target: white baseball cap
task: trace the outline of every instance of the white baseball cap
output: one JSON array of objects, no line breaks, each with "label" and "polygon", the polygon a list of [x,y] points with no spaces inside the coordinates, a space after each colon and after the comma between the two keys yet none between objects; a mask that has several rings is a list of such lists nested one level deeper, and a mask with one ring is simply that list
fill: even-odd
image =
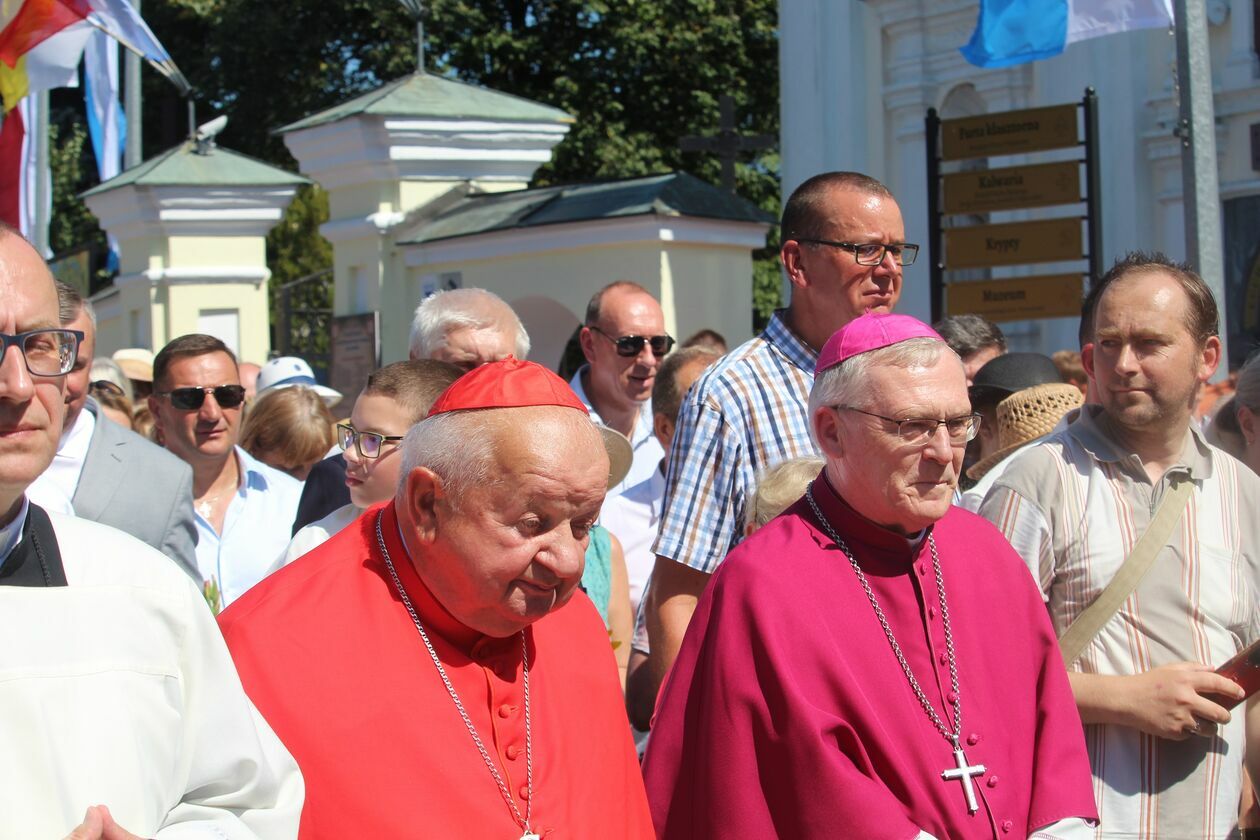
[{"label": "white baseball cap", "polygon": [[306,387],[316,392],[330,409],[342,400],[343,395],[336,390],[320,384],[315,379],[313,370],[306,361],[298,357],[285,356],[272,359],[262,366],[257,378],[256,389],[257,396],[261,396],[266,390],[293,387]]}]

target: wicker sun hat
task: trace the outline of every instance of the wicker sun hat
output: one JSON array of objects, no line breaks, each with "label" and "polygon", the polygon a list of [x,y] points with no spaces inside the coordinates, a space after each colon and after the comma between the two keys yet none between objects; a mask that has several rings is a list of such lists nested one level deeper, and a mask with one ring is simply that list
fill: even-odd
[{"label": "wicker sun hat", "polygon": [[968,477],[976,482],[998,463],[1022,446],[1051,432],[1067,413],[1083,405],[1083,396],[1076,386],[1065,383],[1049,383],[1020,390],[998,403],[996,411],[999,449],[975,464],[967,472]]}]

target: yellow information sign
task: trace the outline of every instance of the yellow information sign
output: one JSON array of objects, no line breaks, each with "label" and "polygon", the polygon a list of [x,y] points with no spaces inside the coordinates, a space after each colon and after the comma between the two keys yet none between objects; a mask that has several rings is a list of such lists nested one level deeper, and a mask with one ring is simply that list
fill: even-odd
[{"label": "yellow information sign", "polygon": [[947,214],[977,213],[1048,206],[1081,202],[1082,198],[1080,186],[1080,161],[1063,162],[954,173],[943,175],[943,212]]},{"label": "yellow information sign", "polygon": [[1076,317],[1080,315],[1084,289],[1084,276],[1080,274],[1048,275],[996,281],[958,282],[947,286],[946,311],[948,315],[975,314],[994,322],[1061,317]]},{"label": "yellow information sign", "polygon": [[987,267],[1073,260],[1083,258],[1082,218],[1069,217],[1036,221],[967,227],[944,230],[946,268],[951,269]]},{"label": "yellow information sign", "polygon": [[1007,112],[966,118],[943,120],[941,124],[942,159],[947,161],[969,158],[1022,153],[1074,146],[1078,144],[1077,117],[1078,106],[1074,104]]}]

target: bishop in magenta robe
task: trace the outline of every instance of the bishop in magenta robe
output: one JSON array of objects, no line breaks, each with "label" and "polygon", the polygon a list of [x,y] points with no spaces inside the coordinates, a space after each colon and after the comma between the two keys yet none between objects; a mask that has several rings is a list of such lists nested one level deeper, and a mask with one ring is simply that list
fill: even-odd
[{"label": "bishop in magenta robe", "polygon": [[[1096,819],[1081,725],[1044,606],[1023,564],[994,527],[957,507],[932,526],[945,584],[962,699],[962,746],[969,766],[984,765],[984,771],[969,777],[979,809],[970,814],[961,781],[941,777],[958,766],[952,747],[924,713],[847,558],[821,528],[805,500],[801,500],[729,554],[701,599],[678,659],[660,696],[645,765],[648,793],[659,838],[852,838],[912,840],[922,831],[936,838],[1025,838],[1041,827],[1074,817]],[[926,536],[915,542],[863,518],[832,490],[824,475],[812,484],[816,502],[856,556],[921,687],[943,719],[952,723],[951,678],[931,554]]]}]

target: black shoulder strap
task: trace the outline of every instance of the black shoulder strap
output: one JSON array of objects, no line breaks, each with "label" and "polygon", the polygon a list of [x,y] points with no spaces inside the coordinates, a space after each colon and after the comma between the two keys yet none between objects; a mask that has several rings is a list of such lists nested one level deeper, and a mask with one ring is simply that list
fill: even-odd
[{"label": "black shoulder strap", "polygon": [[0,566],[0,585],[39,587],[66,586],[67,582],[56,536],[46,511],[36,505],[30,503],[21,541]]}]

